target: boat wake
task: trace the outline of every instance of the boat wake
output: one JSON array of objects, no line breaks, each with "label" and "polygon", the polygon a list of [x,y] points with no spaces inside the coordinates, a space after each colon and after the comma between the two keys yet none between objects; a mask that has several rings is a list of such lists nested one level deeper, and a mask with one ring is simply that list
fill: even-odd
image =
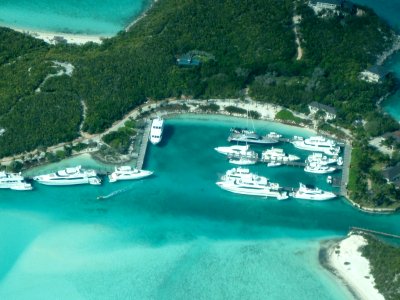
[{"label": "boat wake", "polygon": [[103,200],[108,199],[120,194],[128,191],[133,189],[134,186],[131,186],[121,189],[115,191],[107,195],[102,195],[97,197],[97,200]]}]

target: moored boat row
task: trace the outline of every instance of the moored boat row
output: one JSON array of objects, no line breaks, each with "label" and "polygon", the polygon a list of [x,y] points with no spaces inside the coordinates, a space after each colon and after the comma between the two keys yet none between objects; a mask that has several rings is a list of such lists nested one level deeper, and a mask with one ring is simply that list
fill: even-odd
[{"label": "moored boat row", "polygon": [[[51,173],[33,177],[33,180],[40,184],[52,186],[67,186],[88,184],[93,185],[101,185],[102,181],[95,170],[87,170],[80,167],[82,166],[77,166],[68,168]],[[122,180],[135,180],[147,177],[153,174],[153,171],[141,170],[128,166],[122,166],[120,167],[115,167],[115,170],[108,176],[110,184],[111,183]],[[14,190],[33,190],[32,184],[27,182],[25,178],[20,174],[0,172],[0,188],[6,188]]]},{"label": "moored boat row", "polygon": [[296,199],[323,201],[332,199],[336,197],[334,193],[322,190],[313,186],[307,185],[300,183],[299,189],[289,194],[281,188],[278,183],[273,183],[266,177],[251,173],[249,169],[238,167],[226,171],[226,173],[216,183],[219,187],[233,193],[264,197],[269,198],[275,198],[279,200],[284,200],[289,198],[289,196]]}]

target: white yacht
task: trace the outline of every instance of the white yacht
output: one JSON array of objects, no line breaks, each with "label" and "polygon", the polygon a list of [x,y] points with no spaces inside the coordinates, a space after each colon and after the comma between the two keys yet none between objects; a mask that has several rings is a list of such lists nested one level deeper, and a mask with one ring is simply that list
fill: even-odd
[{"label": "white yacht", "polygon": [[276,133],[272,132],[264,136],[262,136],[253,131],[247,129],[239,128],[233,128],[232,127],[230,136],[228,137],[228,141],[231,142],[241,142],[245,143],[264,144],[273,144],[278,143],[281,136]]},{"label": "white yacht", "polygon": [[140,179],[151,175],[154,173],[151,171],[143,170],[139,170],[130,166],[123,166],[119,167],[115,167],[115,171],[108,176],[109,180],[109,182],[115,182],[119,180],[131,180]]},{"label": "white yacht", "polygon": [[325,155],[322,153],[313,153],[307,157],[306,162],[308,164],[313,163],[317,163],[322,165],[326,165],[338,163],[339,159],[338,157],[329,157]]},{"label": "white yacht", "polygon": [[267,167],[277,167],[282,165],[282,163],[280,163],[282,162],[272,161],[267,163]]},{"label": "white yacht", "polygon": [[305,139],[301,137],[295,136],[292,141],[291,143],[297,148],[303,150],[319,152],[322,152],[328,155],[338,155],[340,152],[340,148],[334,140],[328,139],[322,136],[315,136],[308,138]]},{"label": "white yacht", "polygon": [[241,155],[245,154],[249,151],[251,151],[249,145],[234,145],[232,146],[223,146],[214,148],[218,153],[226,155],[232,154]]},{"label": "white yacht", "polygon": [[0,188],[16,190],[31,190],[33,189],[31,184],[26,182],[24,177],[19,173],[12,173],[0,172]]},{"label": "white yacht", "polygon": [[276,183],[272,183],[265,177],[261,176],[248,172],[247,173],[248,169],[242,169],[246,171],[241,174],[237,174],[237,169],[233,169],[227,171],[225,175],[221,177],[221,180],[216,183],[219,187],[223,189],[234,193],[257,196],[276,198],[279,200],[283,200],[289,198],[286,192],[281,191],[280,185]]},{"label": "white yacht", "polygon": [[229,159],[229,163],[237,165],[253,165],[257,163],[257,158],[247,157],[245,156],[241,156],[237,158],[234,157]]},{"label": "white yacht", "polygon": [[47,174],[34,177],[33,179],[39,183],[46,185],[62,186],[86,184],[99,185],[101,184],[101,179],[99,178],[94,170],[87,170],[81,169],[81,165],[76,167],[68,168],[58,171],[54,173]]},{"label": "white yacht", "polygon": [[164,120],[160,117],[157,117],[155,120],[154,118],[151,125],[150,136],[149,138],[151,143],[155,145],[159,143],[161,143],[160,142],[162,138],[164,124]]},{"label": "white yacht", "polygon": [[305,166],[304,171],[309,173],[322,174],[326,174],[334,172],[336,169],[337,168],[326,165],[323,165],[313,162],[315,163],[310,163]]},{"label": "white yacht", "polygon": [[320,201],[329,200],[335,198],[336,196],[334,193],[322,190],[313,186],[307,185],[300,183],[300,187],[297,191],[290,194],[291,197],[298,199],[311,200],[315,200]]},{"label": "white yacht", "polygon": [[251,150],[249,146],[247,145],[244,146],[240,145],[233,145],[235,146],[220,147],[216,147],[215,150],[220,153],[228,156],[228,158],[232,159],[239,159],[243,157],[244,158],[250,159],[254,161],[257,161],[258,157],[258,155],[255,151]]},{"label": "white yacht", "polygon": [[262,160],[265,161],[269,162],[270,161],[295,161],[300,160],[300,157],[294,155],[288,154],[285,153],[283,149],[277,148],[272,148],[262,152]]}]

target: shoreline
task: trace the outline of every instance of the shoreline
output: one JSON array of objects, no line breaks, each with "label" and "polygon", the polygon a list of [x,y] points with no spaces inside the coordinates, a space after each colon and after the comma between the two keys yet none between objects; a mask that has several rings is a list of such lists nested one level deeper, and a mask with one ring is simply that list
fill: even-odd
[{"label": "shoreline", "polygon": [[319,254],[319,259],[321,266],[334,275],[349,291],[356,299],[371,300],[384,300],[383,296],[375,287],[375,283],[374,278],[371,274],[370,265],[368,259],[364,258],[359,250],[359,248],[367,244],[367,240],[362,235],[350,232],[348,236],[343,239],[335,240],[328,240],[321,243]]},{"label": "shoreline", "polygon": [[111,38],[112,36],[103,35],[77,34],[72,33],[56,32],[41,30],[17,27],[13,27],[5,25],[0,27],[8,28],[21,33],[29,35],[37,39],[41,39],[48,44],[55,45],[55,44],[64,42],[68,44],[83,45],[90,42],[98,44],[102,43],[103,39]]},{"label": "shoreline", "polygon": [[[104,34],[85,34],[71,33],[65,32],[51,31],[40,29],[22,27],[5,24],[0,24],[0,27],[6,28],[25,34],[29,35],[37,39],[42,40],[48,44],[54,45],[60,43],[64,43],[76,45],[83,45],[89,43],[102,44],[103,40],[115,37],[118,33],[110,35]],[[126,26],[121,28],[122,31],[128,32],[134,25],[145,17],[146,17],[148,12],[158,0],[149,0],[144,6],[142,12],[132,17],[132,21],[127,24]]]}]

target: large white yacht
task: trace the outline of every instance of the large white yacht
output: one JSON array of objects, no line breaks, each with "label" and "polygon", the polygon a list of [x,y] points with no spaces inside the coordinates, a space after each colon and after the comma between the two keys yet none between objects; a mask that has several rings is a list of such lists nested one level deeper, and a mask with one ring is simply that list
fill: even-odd
[{"label": "large white yacht", "polygon": [[338,163],[339,158],[335,156],[333,157],[329,157],[325,155],[322,153],[313,153],[307,157],[306,162],[308,164],[313,163],[317,163],[321,165],[325,165],[334,164]]},{"label": "large white yacht", "polygon": [[149,138],[151,143],[155,145],[159,143],[161,143],[160,142],[162,138],[164,124],[164,120],[160,117],[157,117],[155,120],[154,118],[151,125],[150,136]]},{"label": "large white yacht", "polygon": [[246,158],[252,159],[256,161],[258,158],[258,154],[254,151],[250,149],[249,145],[235,145],[231,146],[221,147],[216,147],[215,149],[218,153],[226,155],[230,158],[235,158],[239,159],[243,157]]},{"label": "large white yacht", "polygon": [[295,161],[300,160],[300,157],[296,156],[297,155],[286,154],[283,149],[279,148],[272,148],[262,152],[262,160],[265,161]]},{"label": "large white yacht", "polygon": [[316,136],[310,137],[305,139],[302,137],[295,136],[291,142],[296,148],[304,150],[318,152],[322,152],[328,155],[338,155],[340,152],[340,148],[334,140],[328,139],[322,136]]},{"label": "large white yacht", "polygon": [[335,198],[336,196],[334,193],[322,190],[313,186],[307,185],[300,183],[300,185],[299,189],[295,192],[290,194],[291,197],[298,199],[311,200],[315,200],[319,201],[328,200]]},{"label": "large white yacht", "polygon": [[21,174],[13,173],[0,172],[0,188],[16,190],[31,190],[33,189],[31,184],[26,182],[24,178]]},{"label": "large white yacht", "polygon": [[62,186],[71,185],[89,184],[96,185],[101,185],[101,179],[99,178],[94,170],[87,170],[81,169],[81,165],[76,167],[68,168],[58,171],[54,173],[47,174],[34,177],[33,179],[39,183],[46,185]]},{"label": "large white yacht", "polygon": [[131,180],[140,179],[152,175],[153,173],[152,171],[144,170],[139,170],[130,166],[123,166],[119,167],[115,167],[115,171],[108,176],[109,180],[109,182],[115,182],[119,180]]},{"label": "large white yacht", "polygon": [[326,174],[334,172],[336,169],[337,168],[327,165],[322,165],[318,163],[313,162],[306,165],[304,169],[305,172],[319,174]]},{"label": "large white yacht", "polygon": [[221,180],[216,183],[219,187],[223,189],[234,193],[257,196],[276,198],[279,200],[283,200],[288,198],[287,193],[281,190],[280,186],[276,183],[272,183],[265,177],[261,176],[248,172],[248,169],[236,168],[236,169],[228,170],[225,175],[221,177]]},{"label": "large white yacht", "polygon": [[269,132],[271,133],[264,135],[266,136],[262,136],[258,134],[254,131],[243,128],[232,128],[231,131],[229,138],[228,136],[228,141],[231,142],[241,142],[245,143],[264,144],[274,144],[279,142],[279,138],[283,136],[274,132]]}]

